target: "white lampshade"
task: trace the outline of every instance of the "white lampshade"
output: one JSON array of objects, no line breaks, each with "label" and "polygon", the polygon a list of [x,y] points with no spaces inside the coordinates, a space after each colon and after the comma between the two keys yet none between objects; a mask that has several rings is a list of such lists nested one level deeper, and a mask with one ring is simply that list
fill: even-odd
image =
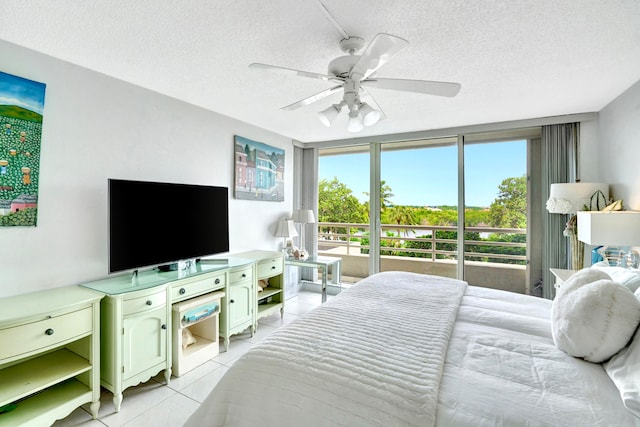
[{"label": "white lampshade", "polygon": [[359,115],[360,114],[351,114],[350,113],[348,122],[347,129],[350,132],[357,132],[361,131],[364,127],[364,125]]},{"label": "white lampshade", "polygon": [[333,104],[324,110],[317,113],[320,120],[325,126],[330,127],[332,123],[338,115],[340,111],[339,105]]},{"label": "white lampshade", "polygon": [[314,223],[316,222],[313,211],[311,210],[297,210],[293,212],[292,218],[294,222],[306,224],[310,223]]},{"label": "white lampshade", "polygon": [[568,214],[572,214],[582,210],[584,206],[589,207],[591,197],[598,191],[603,192],[606,204],[609,197],[609,188],[608,184],[602,183],[590,183],[579,182],[575,183],[557,183],[551,184],[550,191],[550,196],[546,204],[547,210],[551,213]]},{"label": "white lampshade", "polygon": [[278,226],[274,235],[277,237],[290,238],[298,236],[293,220],[285,219],[279,220]]},{"label": "white lampshade", "polygon": [[614,211],[610,212],[588,211],[577,212],[578,230],[578,239],[583,242],[592,245],[629,246],[635,246],[640,245],[640,212],[636,211]]},{"label": "white lampshade", "polygon": [[378,122],[381,116],[381,112],[376,110],[366,103],[362,103],[359,108],[359,111],[363,119],[363,124],[366,126],[371,126]]}]

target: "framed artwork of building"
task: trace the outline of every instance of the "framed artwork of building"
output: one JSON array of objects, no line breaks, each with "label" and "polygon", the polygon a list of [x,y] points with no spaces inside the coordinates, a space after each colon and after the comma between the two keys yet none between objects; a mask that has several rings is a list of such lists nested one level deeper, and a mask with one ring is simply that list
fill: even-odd
[{"label": "framed artwork of building", "polygon": [[234,194],[236,199],[280,202],[284,200],[285,153],[283,149],[276,148],[260,142],[254,141],[237,135],[234,137],[235,177]]}]

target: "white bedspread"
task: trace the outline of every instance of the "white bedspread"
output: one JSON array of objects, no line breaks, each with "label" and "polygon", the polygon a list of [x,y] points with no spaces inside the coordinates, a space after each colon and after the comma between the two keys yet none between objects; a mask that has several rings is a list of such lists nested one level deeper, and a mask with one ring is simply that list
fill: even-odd
[{"label": "white bedspread", "polygon": [[437,427],[551,426],[592,426],[611,427],[640,426],[640,420],[623,406],[618,392],[601,365],[574,358],[555,348],[551,335],[550,315],[551,301],[513,293],[469,286],[461,304],[449,347],[438,400]]},{"label": "white bedspread", "polygon": [[280,329],[237,361],[186,424],[192,426],[434,426],[438,390],[450,335],[466,283],[450,279],[407,273],[382,273],[362,281],[306,316]]},{"label": "white bedspread", "polygon": [[302,318],[281,328],[238,360],[185,425],[192,426],[323,426],[435,426],[439,427],[550,426],[640,426],[640,420],[623,406],[618,392],[601,365],[576,359],[555,348],[551,337],[550,316],[551,301],[513,293],[469,286],[454,280],[408,273],[381,273],[363,281]]}]

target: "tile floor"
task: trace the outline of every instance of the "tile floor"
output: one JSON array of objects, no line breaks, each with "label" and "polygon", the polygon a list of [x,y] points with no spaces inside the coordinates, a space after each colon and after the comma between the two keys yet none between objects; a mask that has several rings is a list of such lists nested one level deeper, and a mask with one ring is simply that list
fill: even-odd
[{"label": "tile floor", "polygon": [[55,423],[56,427],[78,426],[89,427],[117,426],[138,427],[173,427],[182,426],[189,416],[195,411],[231,365],[250,348],[281,326],[308,312],[321,304],[321,296],[318,292],[302,291],[296,296],[286,301],[284,319],[278,313],[260,320],[256,334],[252,338],[249,333],[235,335],[231,339],[229,351],[224,352],[202,365],[178,378],[172,377],[169,385],[164,385],[163,372],[148,382],[126,389],[120,412],[115,413],[111,393],[103,388],[98,419],[92,420],[87,405],[77,409],[67,417]]}]

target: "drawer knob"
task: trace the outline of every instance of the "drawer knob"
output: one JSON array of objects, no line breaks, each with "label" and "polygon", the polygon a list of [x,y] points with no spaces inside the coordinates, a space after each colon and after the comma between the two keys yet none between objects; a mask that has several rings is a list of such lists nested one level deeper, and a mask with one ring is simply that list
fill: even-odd
[{"label": "drawer knob", "polygon": [[272,266],[271,268],[272,270],[276,269],[276,266]]},{"label": "drawer knob", "polygon": [[152,305],[152,301],[151,300],[147,300],[146,303],[146,305],[150,306]]},{"label": "drawer knob", "polygon": [[54,334],[54,330],[50,328],[46,330],[45,333],[46,335],[50,335],[49,336]]},{"label": "drawer knob", "polygon": [[220,283],[220,279],[218,278],[215,279],[215,284],[219,284]]},{"label": "drawer knob", "polygon": [[242,273],[242,276],[243,278],[246,277],[246,273]]},{"label": "drawer knob", "polygon": [[163,330],[166,330],[167,328],[166,324],[162,324],[161,327]]},{"label": "drawer knob", "polygon": [[179,294],[182,295],[183,295],[187,292],[186,291],[184,288],[180,288],[179,290]]},{"label": "drawer knob", "polygon": [[230,303],[234,303],[235,302],[233,298],[232,300],[231,298]]}]

